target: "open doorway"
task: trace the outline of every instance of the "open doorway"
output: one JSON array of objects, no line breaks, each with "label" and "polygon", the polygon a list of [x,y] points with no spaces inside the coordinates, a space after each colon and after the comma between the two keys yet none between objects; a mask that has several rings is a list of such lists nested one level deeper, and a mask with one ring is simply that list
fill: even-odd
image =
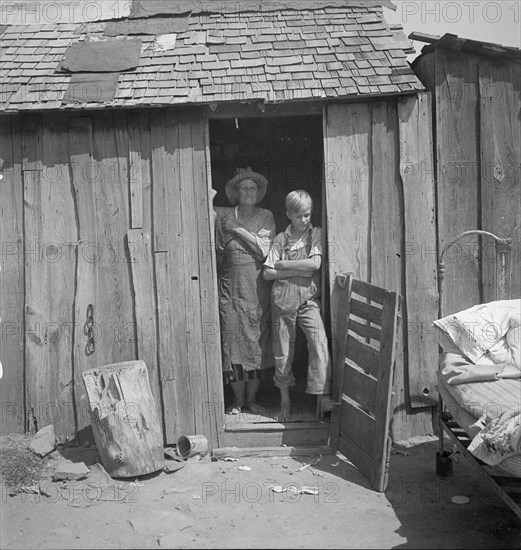
[{"label": "open doorway", "polygon": [[[291,190],[304,189],[312,196],[314,204],[312,224],[324,227],[322,187],[323,175],[323,140],[321,116],[227,118],[210,120],[210,140],[212,187],[217,191],[213,206],[230,206],[225,191],[225,184],[236,174],[236,169],[249,167],[265,176],[269,182],[266,195],[258,205],[271,211],[274,215],[277,233],[285,230],[289,223],[285,209],[285,197]],[[298,328],[293,366],[296,384],[292,391],[292,422],[316,420],[316,397],[305,394],[308,355],[306,339]],[[275,417],[280,407],[280,393],[272,381],[273,371],[272,367],[266,373],[257,395],[257,403],[267,409],[265,414],[247,415],[250,422],[275,422]],[[230,385],[224,384],[225,408],[234,401]]]}]

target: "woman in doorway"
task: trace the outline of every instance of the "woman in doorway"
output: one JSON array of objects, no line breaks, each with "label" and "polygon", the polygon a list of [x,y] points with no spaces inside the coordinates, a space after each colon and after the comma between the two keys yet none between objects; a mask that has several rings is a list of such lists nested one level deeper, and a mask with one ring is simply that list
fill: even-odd
[{"label": "woman in doorway", "polygon": [[226,383],[231,383],[234,395],[234,403],[226,409],[226,414],[238,414],[244,411],[259,413],[264,410],[256,401],[262,371],[272,365],[269,324],[269,311],[271,282],[263,280],[263,264],[275,235],[275,225],[273,213],[256,205],[266,195],[267,181],[265,177],[248,168],[240,170],[226,185],[226,193],[233,207],[218,208],[216,237],[219,271],[219,295],[223,370]]}]

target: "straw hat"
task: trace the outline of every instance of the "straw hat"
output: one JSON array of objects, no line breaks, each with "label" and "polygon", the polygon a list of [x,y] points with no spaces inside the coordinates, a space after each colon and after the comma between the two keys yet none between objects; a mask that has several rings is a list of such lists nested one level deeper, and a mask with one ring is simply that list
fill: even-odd
[{"label": "straw hat", "polygon": [[235,205],[237,202],[237,187],[240,182],[247,179],[254,181],[257,185],[259,190],[257,198],[257,203],[263,199],[266,193],[268,182],[266,178],[260,174],[255,172],[249,167],[245,168],[238,168],[235,176],[227,182],[225,190],[230,202]]}]

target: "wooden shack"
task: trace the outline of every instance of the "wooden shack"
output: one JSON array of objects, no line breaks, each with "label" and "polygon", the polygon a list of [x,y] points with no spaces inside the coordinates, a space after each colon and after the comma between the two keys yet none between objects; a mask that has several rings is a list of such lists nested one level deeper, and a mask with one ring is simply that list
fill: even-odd
[{"label": "wooden shack", "polygon": [[[413,69],[433,96],[433,129],[435,146],[437,190],[436,203],[439,251],[465,231],[480,230],[489,232],[502,239],[509,239],[504,293],[514,298],[521,296],[521,184],[521,49],[462,38],[448,33],[441,37],[414,33],[408,37],[427,43],[412,64]],[[490,236],[477,234],[463,238],[452,248],[447,258],[444,288],[445,315],[460,310],[472,304],[494,300],[497,296],[498,286],[496,271],[496,243]],[[479,237],[483,239],[480,248],[478,241]]]},{"label": "wooden shack", "polygon": [[[251,166],[269,178],[269,190],[261,205],[274,211],[278,232],[286,227],[282,197],[295,187],[309,189],[315,200],[314,222],[327,230],[328,261],[324,267],[324,317],[329,320],[329,298],[337,273],[344,272],[402,294],[403,359],[396,369],[393,437],[398,440],[432,433],[431,413],[438,345],[428,327],[437,314],[435,194],[431,131],[431,99],[405,60],[411,46],[401,30],[385,23],[382,6],[393,7],[389,0],[302,1],[285,9],[268,3],[221,2],[201,8],[191,2],[135,1],[130,12],[120,19],[74,23],[6,26],[0,29],[2,91],[0,127],[2,269],[0,283],[3,379],[0,384],[3,433],[33,429],[52,422],[60,439],[85,436],[91,421],[81,375],[87,369],[134,359],[144,359],[168,444],[183,434],[206,434],[213,448],[234,445],[312,445],[327,442],[328,425],[317,421],[234,426],[225,418],[215,260],[211,216],[211,188],[217,190],[215,205],[226,205],[224,186],[237,167]],[[95,50],[105,50],[101,67],[93,59]],[[336,327],[327,322],[333,344]]]}]

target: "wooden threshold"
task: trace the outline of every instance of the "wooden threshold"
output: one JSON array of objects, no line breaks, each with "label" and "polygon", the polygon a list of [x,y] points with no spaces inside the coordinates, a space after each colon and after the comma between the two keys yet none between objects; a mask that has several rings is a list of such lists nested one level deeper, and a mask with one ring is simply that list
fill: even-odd
[{"label": "wooden threshold", "polygon": [[245,448],[256,447],[280,447],[284,446],[297,447],[312,447],[329,445],[330,423],[318,421],[290,422],[286,423],[272,422],[259,423],[237,422],[230,420],[225,425],[224,431],[220,437],[220,446]]},{"label": "wooden threshold", "polygon": [[276,431],[299,430],[315,430],[319,429],[323,430],[325,428],[329,429],[330,424],[325,422],[316,421],[302,422],[290,422],[286,423],[272,422],[258,423],[260,422],[238,422],[228,421],[225,425],[225,430],[230,432],[237,431]]},{"label": "wooden threshold", "polygon": [[320,446],[286,446],[264,447],[246,447],[242,448],[236,447],[220,447],[212,450],[212,458],[221,459],[227,457],[235,458],[248,457],[269,457],[298,456],[309,456],[333,454],[332,449],[325,444]]}]

